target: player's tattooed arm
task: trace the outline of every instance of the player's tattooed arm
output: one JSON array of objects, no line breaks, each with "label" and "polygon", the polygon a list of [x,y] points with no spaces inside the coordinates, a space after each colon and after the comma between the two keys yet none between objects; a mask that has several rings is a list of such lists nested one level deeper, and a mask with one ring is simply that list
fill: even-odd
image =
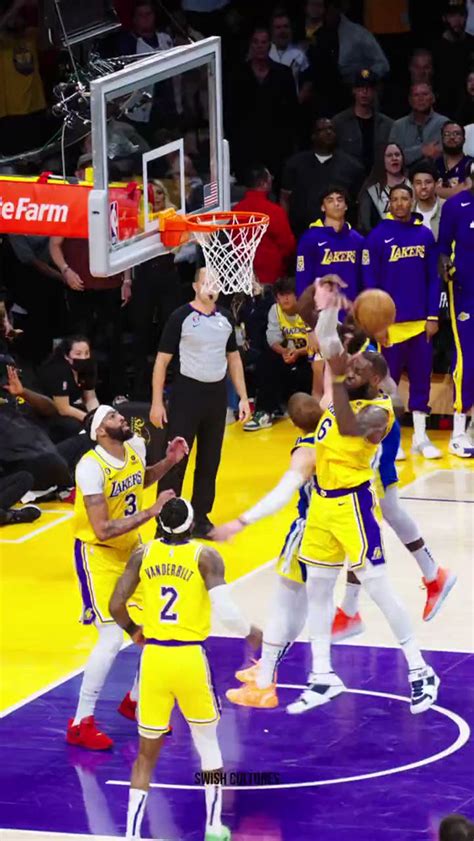
[{"label": "player's tattooed arm", "polygon": [[144,487],[147,487],[157,482],[176,464],[189,454],[189,448],[185,439],[181,437],[176,437],[168,443],[165,458],[153,465],[145,468],[145,476]]},{"label": "player's tattooed arm", "polygon": [[200,553],[198,561],[199,570],[208,590],[221,585],[226,584],[224,563],[220,554],[214,549],[210,547],[204,547]]},{"label": "player's tattooed arm", "polygon": [[378,406],[368,406],[355,416],[360,436],[368,440],[372,443],[376,444],[380,443],[387,433],[387,429],[389,417],[388,412]]},{"label": "player's tattooed arm", "polygon": [[160,513],[161,509],[166,502],[175,495],[173,490],[168,490],[161,493],[154,504],[149,508],[131,515],[115,519],[110,519],[105,496],[101,494],[84,495],[84,501],[90,524],[98,540],[102,542],[128,533],[138,528]]},{"label": "player's tattooed arm", "polygon": [[127,602],[135,591],[139,583],[140,577],[140,569],[146,547],[141,544],[132,554],[123,573],[117,582],[113,593],[109,602],[109,607],[110,613],[116,623],[128,633],[134,642],[139,643],[143,641],[142,630],[140,626],[136,625],[130,617],[127,608]]}]

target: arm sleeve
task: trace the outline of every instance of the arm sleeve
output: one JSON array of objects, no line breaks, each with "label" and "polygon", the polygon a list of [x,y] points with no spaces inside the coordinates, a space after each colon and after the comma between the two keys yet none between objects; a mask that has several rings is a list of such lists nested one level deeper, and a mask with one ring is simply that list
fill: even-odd
[{"label": "arm sleeve", "polygon": [[278,484],[264,497],[254,506],[242,515],[241,519],[246,525],[254,523],[263,518],[275,513],[285,506],[291,499],[294,494],[305,483],[305,478],[296,470],[289,469],[284,475]]},{"label": "arm sleeve", "polygon": [[305,232],[298,241],[297,250],[296,275],[296,294],[298,298],[305,289],[313,283],[317,275],[317,269],[320,264],[317,251],[317,244],[314,239],[314,231],[312,229]]},{"label": "arm sleeve", "polygon": [[169,318],[164,327],[158,350],[163,353],[174,355],[178,353],[183,323],[184,320],[188,314],[188,307],[184,306],[174,311]]},{"label": "arm sleeve", "polygon": [[267,342],[270,347],[277,343],[281,343],[283,339],[283,335],[279,323],[277,313],[277,305],[274,303],[269,311],[267,324],[266,335]]},{"label": "arm sleeve", "polygon": [[446,256],[450,257],[452,252],[452,244],[455,237],[455,219],[454,208],[451,202],[448,199],[442,207],[438,241],[438,245],[440,253]]},{"label": "arm sleeve", "polygon": [[84,496],[99,494],[103,493],[105,481],[103,472],[99,464],[92,458],[83,458],[78,464],[76,470],[76,484]]},{"label": "arm sleeve", "polygon": [[221,584],[209,590],[209,594],[211,605],[213,610],[221,621],[230,632],[246,637],[250,632],[251,628],[250,624],[243,616],[231,596],[228,584]]},{"label": "arm sleeve", "polygon": [[442,281],[439,274],[438,267],[438,259],[439,251],[433,236],[431,236],[432,241],[428,247],[427,265],[429,289],[428,296],[428,311],[427,315],[428,319],[436,319],[439,315],[440,301],[442,286]]}]

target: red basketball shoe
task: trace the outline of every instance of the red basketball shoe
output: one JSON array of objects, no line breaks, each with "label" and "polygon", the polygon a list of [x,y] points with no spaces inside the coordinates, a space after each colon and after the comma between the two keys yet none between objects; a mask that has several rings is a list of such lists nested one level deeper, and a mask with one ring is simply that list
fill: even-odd
[{"label": "red basketball shoe", "polygon": [[128,692],[123,699],[118,708],[118,712],[123,716],[128,719],[134,721],[136,720],[136,714],[137,702],[133,701],[130,696],[130,692]]},{"label": "red basketball shoe", "polygon": [[427,591],[427,598],[423,614],[423,621],[430,621],[437,614],[450,591],[457,581],[457,576],[445,568],[439,567],[436,580],[428,582],[423,578],[423,583]]},{"label": "red basketball shoe", "polygon": [[333,621],[332,630],[332,642],[338,642],[364,632],[365,626],[359,613],[352,617],[347,615],[342,609],[338,607]]},{"label": "red basketball shoe", "polygon": [[94,716],[90,716],[81,720],[78,726],[73,724],[74,719],[70,719],[67,730],[66,740],[69,745],[77,746],[92,750],[96,750],[100,751],[107,750],[113,747],[113,740],[97,728]]}]

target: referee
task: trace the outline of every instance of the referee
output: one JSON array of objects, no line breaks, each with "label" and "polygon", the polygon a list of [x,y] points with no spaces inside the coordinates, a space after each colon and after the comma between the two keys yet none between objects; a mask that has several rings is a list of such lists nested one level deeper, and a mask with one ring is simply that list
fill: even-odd
[{"label": "referee", "polygon": [[[239,421],[244,422],[251,418],[241,358],[237,346],[233,320],[229,312],[216,304],[217,294],[207,292],[205,287],[206,269],[199,268],[193,286],[195,293],[195,299],[174,311],[165,326],[161,339],[153,373],[153,397],[149,420],[156,426],[162,427],[167,423],[167,436],[169,440],[178,435],[184,437],[190,449],[197,439],[197,447],[192,504],[195,514],[194,537],[207,538],[213,526],[208,516],[212,509],[215,497],[215,483],[221,455],[227,408],[226,375],[228,371],[239,397]],[[188,459],[175,466],[160,483],[159,491],[171,488],[180,496]],[[178,356],[177,374],[172,386],[168,412],[164,406],[163,392],[168,364]]]}]

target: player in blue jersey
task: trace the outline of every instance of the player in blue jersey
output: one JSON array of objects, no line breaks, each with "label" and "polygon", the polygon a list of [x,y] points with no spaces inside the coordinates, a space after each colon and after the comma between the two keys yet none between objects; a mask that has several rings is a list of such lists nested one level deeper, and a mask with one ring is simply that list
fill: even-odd
[{"label": "player in blue jersey", "polygon": [[241,688],[228,690],[226,697],[234,703],[262,708],[271,708],[278,705],[275,683],[276,668],[292,643],[302,631],[307,613],[305,580],[307,570],[298,560],[298,553],[305,525],[312,489],[314,469],[314,432],[322,414],[318,401],[305,393],[297,393],[290,398],[288,409],[291,420],[303,433],[296,441],[292,450],[289,468],[274,489],[249,510],[235,520],[213,530],[212,539],[225,540],[240,532],[247,526],[279,510],[299,491],[297,516],[291,525],[283,545],[277,564],[277,580],[269,617],[264,630],[261,659],[258,664],[237,672],[236,677],[244,684]]}]

